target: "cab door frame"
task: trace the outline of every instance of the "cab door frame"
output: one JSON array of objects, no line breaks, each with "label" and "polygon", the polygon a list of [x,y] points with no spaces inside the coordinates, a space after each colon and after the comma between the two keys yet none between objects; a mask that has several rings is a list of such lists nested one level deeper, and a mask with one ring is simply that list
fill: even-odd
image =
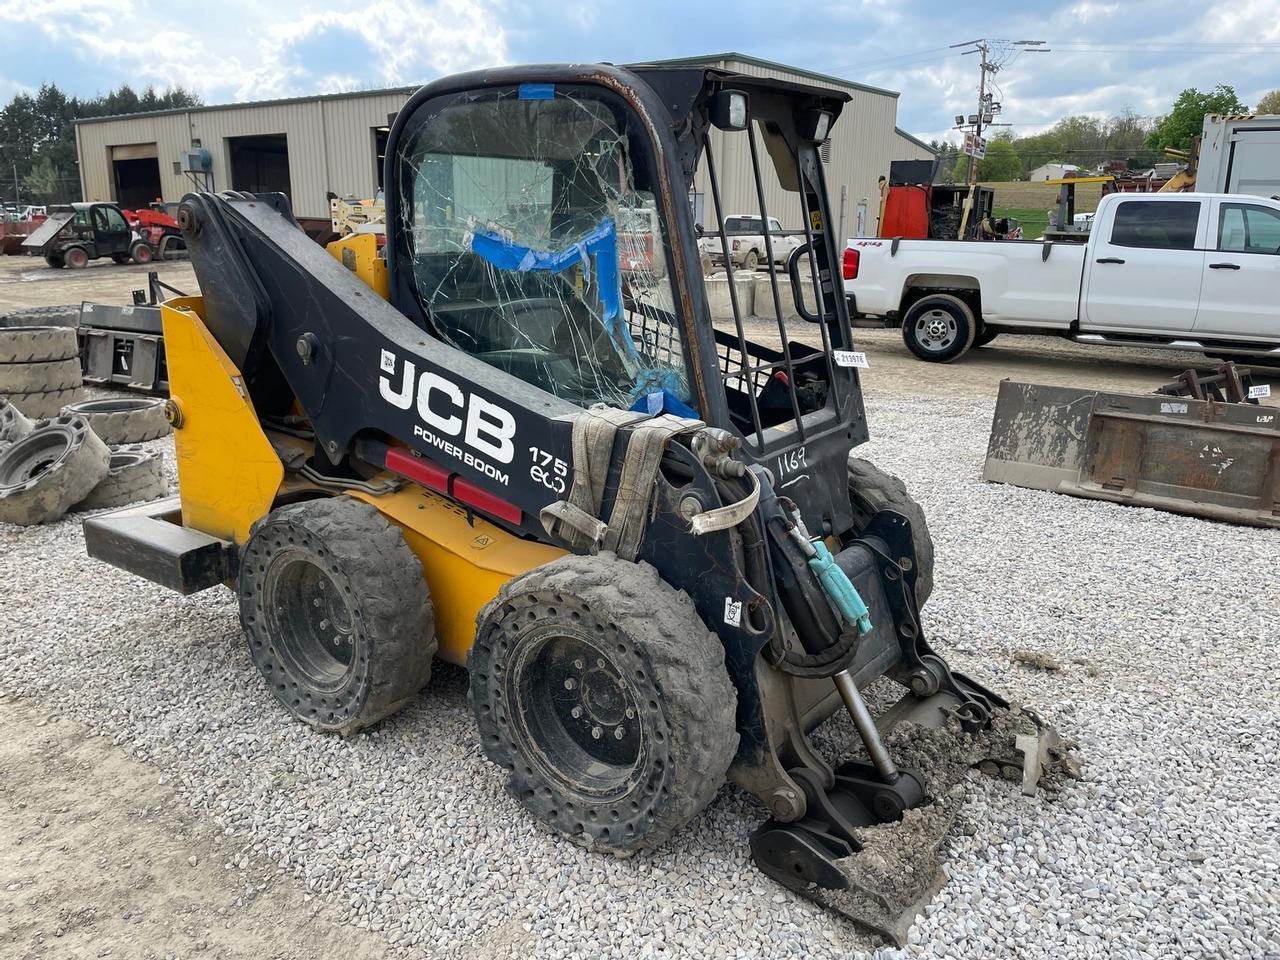
[{"label": "cab door frame", "polygon": [[1276,308],[1280,293],[1280,251],[1223,249],[1223,218],[1236,208],[1242,211],[1242,224],[1247,234],[1249,227],[1248,209],[1258,209],[1280,221],[1280,208],[1251,197],[1242,196],[1215,198],[1212,203],[1211,225],[1201,294],[1194,327],[1195,332],[1207,336],[1255,341],[1280,342],[1280,311]]}]

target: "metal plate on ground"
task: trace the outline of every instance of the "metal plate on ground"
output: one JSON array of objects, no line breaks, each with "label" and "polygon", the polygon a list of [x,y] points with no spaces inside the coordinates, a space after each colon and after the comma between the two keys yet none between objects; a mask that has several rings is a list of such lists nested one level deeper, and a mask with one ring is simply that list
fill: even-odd
[{"label": "metal plate on ground", "polygon": [[984,480],[1160,509],[1246,525],[1280,527],[1280,420],[1274,407],[1150,395],[1112,394],[1078,388],[1019,383],[1006,380],[1000,386],[984,470]]}]

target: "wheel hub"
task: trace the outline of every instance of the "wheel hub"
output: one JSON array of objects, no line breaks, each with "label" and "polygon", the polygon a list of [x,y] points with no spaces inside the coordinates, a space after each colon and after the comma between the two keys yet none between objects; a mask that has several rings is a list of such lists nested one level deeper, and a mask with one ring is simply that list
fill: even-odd
[{"label": "wheel hub", "polygon": [[944,311],[935,309],[924,313],[917,322],[916,328],[919,339],[927,347],[934,350],[943,350],[950,346],[955,340],[957,336],[956,320]]},{"label": "wheel hub", "polygon": [[354,618],[346,601],[328,573],[307,558],[285,554],[276,558],[267,572],[263,593],[270,599],[269,609],[272,620],[272,634],[277,637],[277,651],[290,671],[306,678],[307,682],[320,689],[337,690],[353,667],[354,637]]},{"label": "wheel hub", "polygon": [[600,798],[624,794],[632,788],[634,774],[647,748],[634,697],[620,667],[591,639],[556,632],[527,643],[506,677],[517,734],[533,745],[544,774],[576,793]]}]

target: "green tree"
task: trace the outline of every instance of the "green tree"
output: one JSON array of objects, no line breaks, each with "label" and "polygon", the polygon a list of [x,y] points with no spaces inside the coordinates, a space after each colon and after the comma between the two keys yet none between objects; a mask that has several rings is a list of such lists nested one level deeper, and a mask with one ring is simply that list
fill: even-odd
[{"label": "green tree", "polygon": [[994,181],[1004,182],[1016,179],[1022,174],[1022,162],[1012,141],[1003,137],[999,137],[988,142],[984,157],[978,165],[978,180],[986,182]]},{"label": "green tree", "polygon": [[46,155],[41,157],[28,172],[25,179],[25,186],[29,201],[40,203],[58,202],[67,178],[63,170],[57,167],[51,157]]},{"label": "green tree", "polygon": [[956,164],[959,154],[959,148],[953,143],[947,141],[931,140],[929,144],[936,154],[939,164],[938,168],[940,177],[944,179],[950,176]]},{"label": "green tree", "polygon": [[1271,115],[1280,114],[1280,88],[1269,92],[1260,99],[1255,112],[1259,114],[1267,114]]},{"label": "green tree", "polygon": [[1241,102],[1231,86],[1219,84],[1211,92],[1203,92],[1194,88],[1186,88],[1176,99],[1169,113],[1158,119],[1147,139],[1147,146],[1156,151],[1162,151],[1167,148],[1182,150],[1189,149],[1194,138],[1200,134],[1203,128],[1203,122],[1205,114],[1240,114],[1249,112],[1248,106]]}]

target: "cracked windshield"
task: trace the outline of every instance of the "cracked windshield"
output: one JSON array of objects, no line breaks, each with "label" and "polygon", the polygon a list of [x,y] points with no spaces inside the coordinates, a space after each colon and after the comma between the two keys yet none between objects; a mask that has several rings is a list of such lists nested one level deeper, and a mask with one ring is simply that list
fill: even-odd
[{"label": "cracked windshield", "polygon": [[448,343],[516,377],[584,407],[601,402],[617,407],[691,414],[681,333],[672,314],[667,258],[646,155],[619,120],[624,113],[593,94],[562,86],[530,85],[444,106],[423,122],[401,151],[402,216],[408,241],[401,268],[409,271],[432,331]]}]

